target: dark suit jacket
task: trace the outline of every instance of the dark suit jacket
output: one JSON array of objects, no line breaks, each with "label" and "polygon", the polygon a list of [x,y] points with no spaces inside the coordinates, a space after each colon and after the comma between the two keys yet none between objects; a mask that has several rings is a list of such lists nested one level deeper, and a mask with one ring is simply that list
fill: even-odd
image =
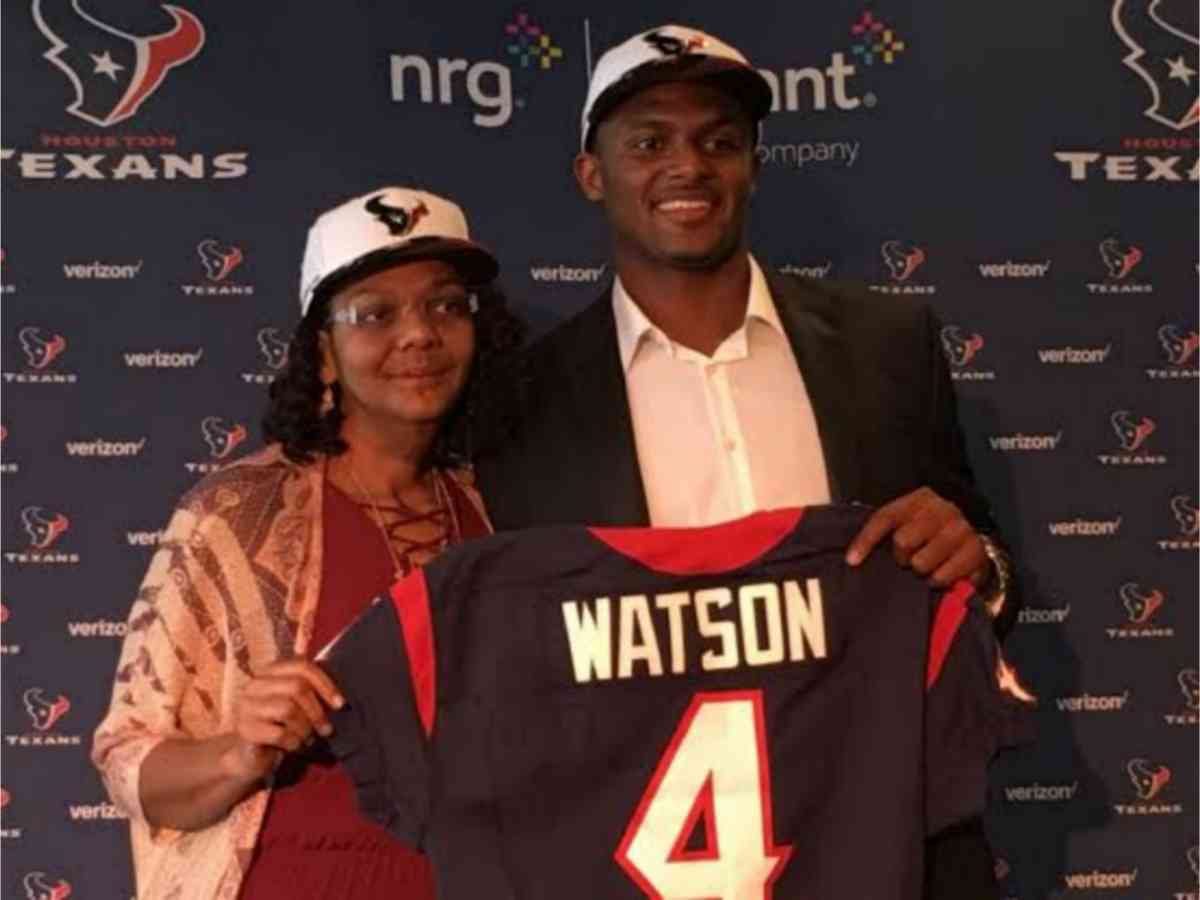
[{"label": "dark suit jacket", "polygon": [[[812,402],[835,501],[880,505],[925,484],[957,504],[979,531],[996,531],[989,507],[975,488],[957,419],[953,389],[939,341],[939,325],[929,308],[904,298],[876,296],[859,287],[768,274],[768,283]],[[608,290],[600,299],[541,339],[530,351],[524,427],[516,440],[478,462],[477,470],[487,507],[497,530],[549,524],[642,525],[649,523]]]},{"label": "dark suit jacket", "polygon": [[[862,287],[767,274],[768,284],[812,401],[834,501],[880,505],[924,485],[957,504],[978,531],[996,532],[989,506],[976,489],[958,422],[952,384],[940,343],[940,325],[927,305],[902,297],[876,296]],[[645,525],[648,521],[609,291],[536,343],[529,352],[523,426],[516,440],[477,461],[478,484],[497,530],[554,524]],[[977,819],[928,842],[926,900],[984,900],[998,896],[981,823]],[[1007,618],[1016,614],[1014,597]]]}]

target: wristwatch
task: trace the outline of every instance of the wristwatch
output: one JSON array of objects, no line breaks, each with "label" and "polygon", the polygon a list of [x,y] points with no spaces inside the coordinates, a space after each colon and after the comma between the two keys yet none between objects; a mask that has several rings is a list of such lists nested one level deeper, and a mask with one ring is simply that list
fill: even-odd
[{"label": "wristwatch", "polygon": [[1011,561],[1006,553],[996,541],[989,536],[981,533],[978,537],[991,564],[992,574],[980,588],[989,615],[993,618],[998,617],[1003,610],[1011,580]]}]

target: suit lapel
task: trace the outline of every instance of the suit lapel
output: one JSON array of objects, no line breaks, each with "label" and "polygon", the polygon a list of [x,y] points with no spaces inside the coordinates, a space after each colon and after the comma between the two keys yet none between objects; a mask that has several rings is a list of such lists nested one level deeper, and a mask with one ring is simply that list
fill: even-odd
[{"label": "suit lapel", "polygon": [[568,496],[563,498],[569,520],[593,524],[630,526],[648,524],[648,513],[637,455],[609,292],[580,314],[569,340],[560,343],[557,369],[562,373],[569,400],[564,411],[571,424],[570,456],[561,462],[575,471]]},{"label": "suit lapel", "polygon": [[809,285],[766,272],[771,292],[793,350],[814,410],[834,502],[849,502],[859,498],[862,486],[862,477],[858,436],[854,424],[857,406],[855,378],[848,350],[844,345],[840,308],[832,298]]}]

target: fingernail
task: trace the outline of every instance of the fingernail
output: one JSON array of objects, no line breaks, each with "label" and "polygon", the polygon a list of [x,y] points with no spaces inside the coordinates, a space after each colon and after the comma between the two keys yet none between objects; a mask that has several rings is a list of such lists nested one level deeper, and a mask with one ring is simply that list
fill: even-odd
[{"label": "fingernail", "polygon": [[854,549],[846,554],[845,560],[848,565],[855,566],[861,562],[861,556],[859,552]]},{"label": "fingernail", "polygon": [[335,695],[334,700],[334,704],[335,708],[340,709],[344,706],[346,702],[344,698],[340,695]]}]

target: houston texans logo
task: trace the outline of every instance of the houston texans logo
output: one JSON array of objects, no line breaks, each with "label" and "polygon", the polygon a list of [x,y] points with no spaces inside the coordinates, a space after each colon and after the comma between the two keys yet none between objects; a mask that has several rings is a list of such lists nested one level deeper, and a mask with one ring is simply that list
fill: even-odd
[{"label": "houston texans logo", "polygon": [[1165,598],[1161,591],[1156,589],[1149,594],[1143,594],[1136,583],[1125,583],[1119,590],[1119,594],[1128,613],[1129,620],[1132,624],[1141,625],[1146,624],[1153,615],[1162,605]]},{"label": "houston texans logo", "polygon": [[1194,875],[1200,878],[1200,846],[1192,846],[1186,852],[1187,858]]},{"label": "houston texans logo", "polygon": [[967,365],[984,345],[984,340],[981,334],[975,333],[967,334],[958,327],[951,325],[943,328],[941,332],[941,341],[945,352],[952,365],[961,368]]},{"label": "houston texans logo", "polygon": [[279,331],[271,326],[259,330],[257,334],[258,344],[268,366],[273,369],[280,370],[285,366],[288,356],[288,344],[280,335]]},{"label": "houston texans logo", "polygon": [[1125,410],[1118,410],[1111,415],[1110,421],[1123,449],[1128,452],[1136,451],[1156,429],[1156,422],[1146,417],[1142,417],[1139,421],[1135,421],[1131,414]]},{"label": "houston texans logo", "polygon": [[706,40],[698,35],[690,35],[684,38],[666,34],[660,31],[653,31],[643,35],[643,40],[664,56],[682,56],[705,46]]},{"label": "houston texans logo", "polygon": [[1200,122],[1200,82],[1192,84],[1200,65],[1200,39],[1164,21],[1160,14],[1161,0],[1115,0],[1111,15],[1113,29],[1130,52],[1121,60],[1142,79],[1149,91],[1149,104],[1143,113],[1151,119],[1176,130],[1182,130]]},{"label": "houston texans logo", "polygon": [[1183,669],[1178,673],[1177,680],[1189,709],[1200,709],[1200,673],[1195,669]]},{"label": "houston texans logo", "polygon": [[42,508],[37,506],[31,506],[23,509],[21,513],[22,522],[30,538],[31,546],[36,549],[45,549],[52,545],[70,526],[69,518],[59,513],[52,520],[46,517]]},{"label": "houston texans logo", "polygon": [[1110,277],[1116,280],[1124,279],[1142,259],[1144,253],[1138,248],[1131,245],[1124,245],[1116,238],[1107,238],[1099,244],[1099,252]]},{"label": "houston texans logo", "polygon": [[210,455],[214,458],[220,459],[226,457],[241,443],[247,438],[247,430],[240,424],[235,423],[232,427],[227,426],[219,417],[211,416],[202,420],[201,428],[204,438],[210,449]]},{"label": "houston texans logo", "polygon": [[1170,363],[1176,366],[1183,366],[1195,355],[1200,345],[1200,335],[1195,331],[1186,334],[1177,326],[1173,324],[1167,324],[1159,328],[1157,335]]},{"label": "houston texans logo", "polygon": [[23,883],[26,894],[26,900],[64,900],[72,893],[72,888],[69,882],[60,879],[57,883],[52,884],[47,880],[44,872],[37,871],[28,873],[24,876]]},{"label": "houston texans logo", "polygon": [[1139,797],[1144,800],[1153,799],[1171,779],[1171,770],[1167,767],[1162,765],[1152,768],[1146,759],[1133,759],[1127,765],[1127,773],[1136,790]]},{"label": "houston texans logo", "polygon": [[169,30],[155,35],[141,36],[128,34],[82,11],[79,0],[33,0],[32,11],[35,22],[52,46],[43,56],[63,72],[74,87],[75,99],[66,109],[70,113],[98,126],[109,126],[132,117],[161,84],[169,70],[194,58],[203,46],[205,34],[202,24],[191,12],[173,5],[161,6],[174,22]]},{"label": "houston texans logo", "polygon": [[234,246],[226,247],[221,246],[216,240],[206,239],[198,245],[197,250],[208,279],[212,281],[220,281],[226,278],[244,259],[244,255],[240,249]]},{"label": "houston texans logo", "polygon": [[41,688],[31,688],[26,690],[23,696],[24,705],[33,723],[35,729],[46,732],[56,722],[71,709],[71,703],[65,695],[60,695],[52,702],[45,699]]},{"label": "houston texans logo", "polygon": [[906,281],[924,262],[926,258],[924,251],[919,247],[899,241],[891,240],[884,243],[881,250],[883,258],[893,280],[900,282]]},{"label": "houston texans logo", "polygon": [[421,218],[430,212],[423,202],[419,202],[412,210],[389,206],[383,202],[382,195],[378,195],[368,200],[365,206],[366,211],[374,216],[387,227],[389,233],[395,236],[402,236],[408,234],[416,225]]},{"label": "houston texans logo", "polygon": [[41,329],[30,325],[19,330],[18,337],[22,348],[31,367],[41,370],[47,366],[66,349],[67,345],[66,339],[60,335],[48,335]]},{"label": "houston texans logo", "polygon": [[1197,534],[1200,529],[1200,511],[1191,502],[1190,496],[1184,495],[1175,495],[1170,502],[1170,507],[1178,523],[1182,534],[1189,535]]}]

